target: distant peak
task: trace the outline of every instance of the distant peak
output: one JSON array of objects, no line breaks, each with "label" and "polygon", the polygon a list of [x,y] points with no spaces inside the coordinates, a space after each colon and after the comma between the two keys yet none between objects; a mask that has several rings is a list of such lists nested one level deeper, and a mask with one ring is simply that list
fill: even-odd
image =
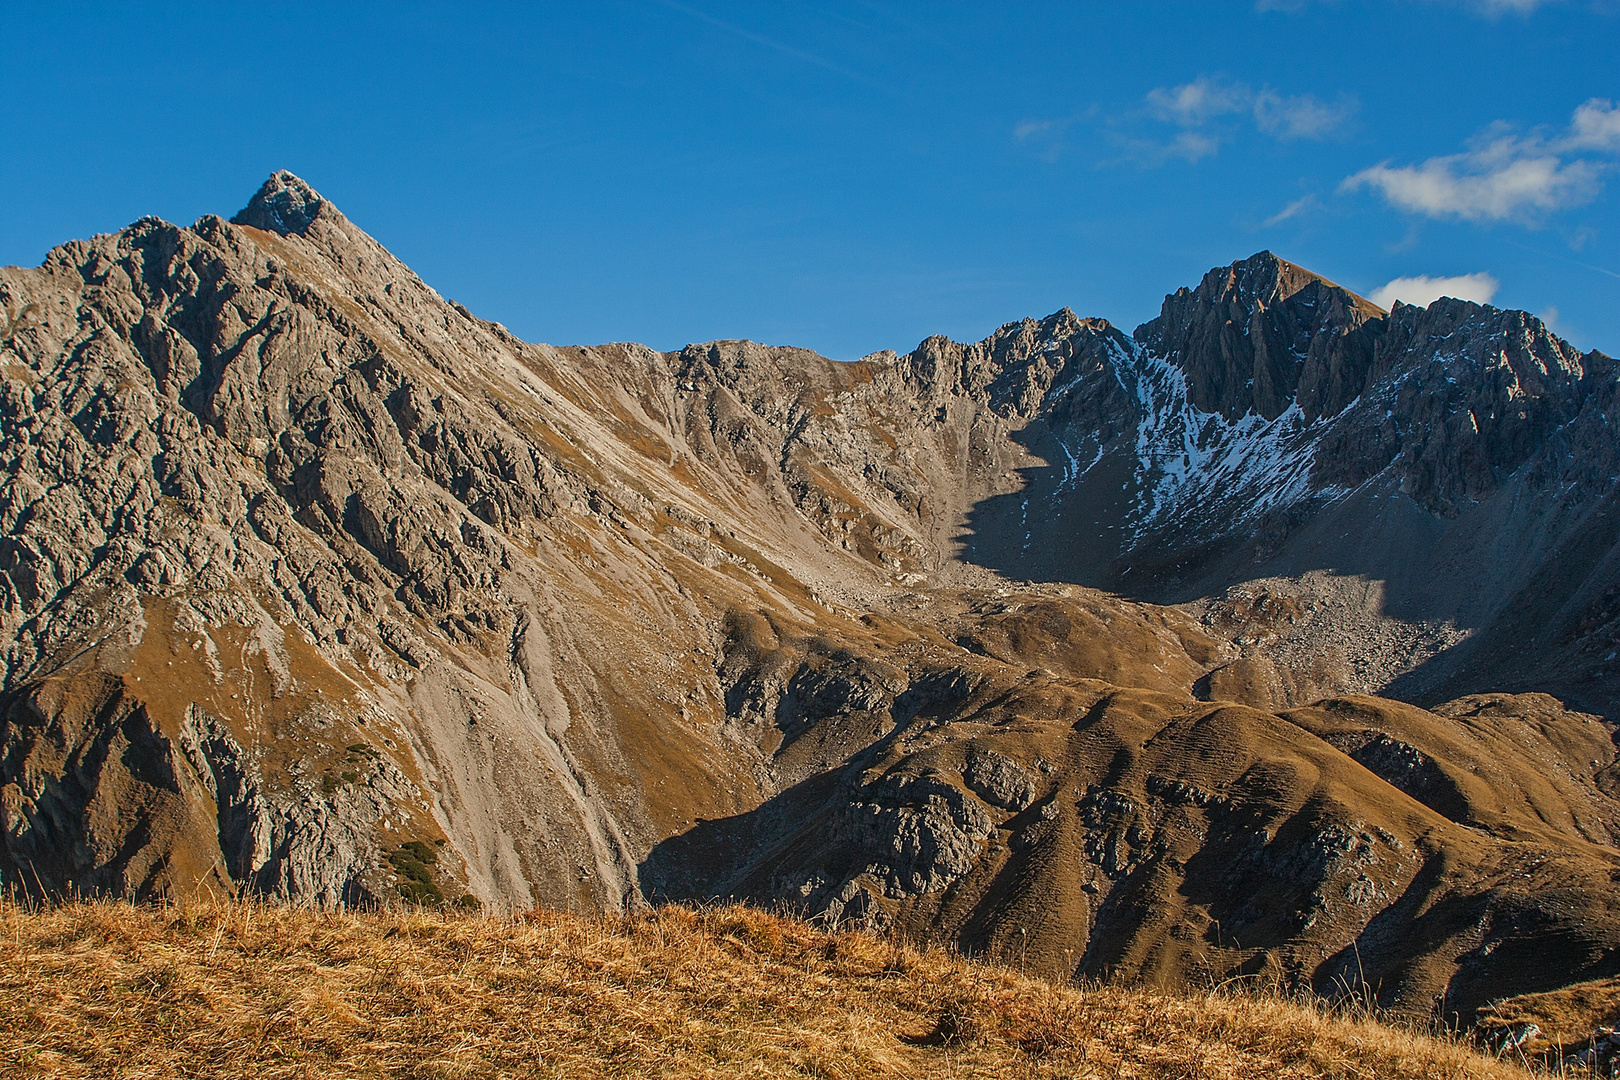
[{"label": "distant peak", "polygon": [[329,206],[314,189],[299,177],[287,170],[278,170],[267,179],[247,206],[231,219],[234,224],[245,225],[285,235],[290,233],[303,234],[316,219],[323,207]]}]

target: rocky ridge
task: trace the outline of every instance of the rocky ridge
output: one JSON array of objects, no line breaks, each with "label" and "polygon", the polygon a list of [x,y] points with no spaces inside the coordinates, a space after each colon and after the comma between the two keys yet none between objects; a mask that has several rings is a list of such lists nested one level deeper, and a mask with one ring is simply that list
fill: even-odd
[{"label": "rocky ridge", "polygon": [[[1267,252],[1211,273],[1133,335],[1065,310],[967,344],[935,339],[841,365],[803,350],[718,341],[664,354],[632,344],[570,349],[525,343],[437,294],[301,180],[278,172],[237,216],[178,227],[153,219],[53,250],[39,269],[1,269],[0,797],[4,885],[32,893],[238,891],[324,904],[389,898],[616,908],[653,898],[733,895],[950,938],[1061,977],[1105,974],[1161,982],[1252,973],[1330,991],[1365,977],[1401,1010],[1474,1009],[1499,987],[1528,991],[1609,975],[1619,953],[1611,725],[1537,690],[1610,715],[1614,688],[1613,361],[1571,349],[1529,315],[1452,301],[1388,312]],[[1391,688],[1417,705],[1362,695]]]}]

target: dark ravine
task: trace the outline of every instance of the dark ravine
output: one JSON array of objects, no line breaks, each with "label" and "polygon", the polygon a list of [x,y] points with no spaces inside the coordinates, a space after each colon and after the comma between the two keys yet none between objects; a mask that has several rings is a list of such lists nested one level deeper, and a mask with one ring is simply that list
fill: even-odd
[{"label": "dark ravine", "polygon": [[966,345],[940,338],[845,365],[803,350],[721,340],[665,354],[630,343],[571,349],[526,343],[441,297],[296,176],[276,173],[237,217],[178,227],[155,219],[53,250],[39,268],[0,268],[0,789],[2,885],[31,895],[249,893],[323,905],[392,899],[619,908],[652,900],[736,896],[957,942],[1059,978],[1102,976],[1167,984],[1247,974],[1335,994],[1363,977],[1403,1013],[1469,1015],[1494,997],[1620,974],[1615,728],[1620,696],[1615,362],[1570,348],[1530,315],[1451,300],[1387,311],[1268,252],[1211,272],[1132,334],[1066,309]]}]

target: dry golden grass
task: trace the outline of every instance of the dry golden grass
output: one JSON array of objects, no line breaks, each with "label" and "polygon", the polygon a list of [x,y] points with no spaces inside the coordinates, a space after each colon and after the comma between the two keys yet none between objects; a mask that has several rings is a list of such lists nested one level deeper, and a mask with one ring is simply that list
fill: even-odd
[{"label": "dry golden grass", "polygon": [[586,918],[551,912],[506,916],[409,911],[321,912],[266,906],[141,907],[112,902],[82,902],[31,912],[11,903],[0,907],[0,1074],[22,1077],[780,1077],[874,1078],[891,1077],[1395,1078],[1520,1078],[1529,1074],[1452,1044],[1372,1023],[1345,1021],[1277,1001],[1059,988],[938,952],[922,952],[857,933],[832,933],[749,909],[667,909],[628,918]]}]

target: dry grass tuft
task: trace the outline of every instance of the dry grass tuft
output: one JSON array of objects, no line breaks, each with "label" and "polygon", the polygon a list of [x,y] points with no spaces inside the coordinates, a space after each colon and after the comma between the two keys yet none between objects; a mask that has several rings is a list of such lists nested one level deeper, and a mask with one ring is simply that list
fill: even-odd
[{"label": "dry grass tuft", "polygon": [[1359,1078],[1519,1078],[1529,1075],[1458,1045],[1375,1024],[1336,1019],[1280,1001],[1060,988],[938,952],[922,952],[858,933],[833,933],[750,909],[663,909],[634,916],[587,918],[545,911],[511,915],[435,911],[331,912],[253,905],[142,907],[113,902],[82,902],[36,911],[0,905],[0,1074],[24,1077],[700,1077],[1040,1077]]}]

